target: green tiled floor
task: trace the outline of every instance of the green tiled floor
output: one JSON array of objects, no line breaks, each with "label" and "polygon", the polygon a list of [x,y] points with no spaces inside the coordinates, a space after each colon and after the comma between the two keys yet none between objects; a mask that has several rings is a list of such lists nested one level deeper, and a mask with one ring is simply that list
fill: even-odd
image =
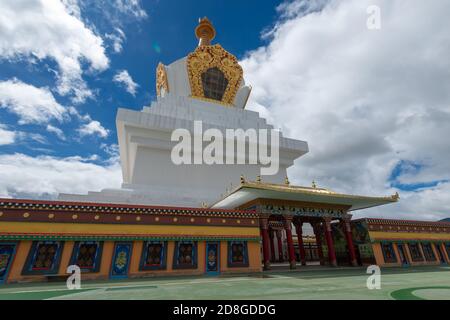
[{"label": "green tiled floor", "polygon": [[64,283],[0,285],[0,299],[180,299],[353,299],[450,299],[450,267],[436,267],[390,268],[382,270],[381,290],[367,290],[366,281],[369,276],[364,268],[345,268],[333,269],[316,267],[311,268],[307,267],[296,271],[273,271],[261,275],[225,277],[210,277],[156,278],[82,283],[82,290],[74,291],[67,290]]}]

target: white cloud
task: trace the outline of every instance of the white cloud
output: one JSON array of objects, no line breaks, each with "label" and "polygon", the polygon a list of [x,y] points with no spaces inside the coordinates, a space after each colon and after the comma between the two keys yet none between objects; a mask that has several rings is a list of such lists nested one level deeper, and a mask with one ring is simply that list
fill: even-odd
[{"label": "white cloud", "polygon": [[67,0],[63,3],[58,0],[49,1],[43,0],[32,1],[22,0],[14,1],[0,1],[0,58],[12,60],[24,58],[30,58],[42,60],[48,58],[53,59],[58,65],[59,69],[58,76],[58,93],[62,95],[71,95],[74,102],[82,102],[93,96],[93,92],[88,88],[82,77],[82,62],[88,62],[91,71],[104,71],[109,65],[109,61],[105,54],[103,40],[84,24],[79,17],[79,9],[75,0]]},{"label": "white cloud", "polygon": [[113,81],[122,85],[125,87],[126,91],[135,96],[138,86],[138,84],[133,81],[127,70],[121,70],[114,76]]},{"label": "white cloud", "polygon": [[7,145],[12,144],[15,142],[16,138],[16,132],[14,131],[7,130],[6,126],[1,124],[0,125],[0,146],[3,145]]},{"label": "white cloud", "polygon": [[48,124],[46,128],[47,131],[53,133],[61,140],[65,141],[66,139],[66,137],[64,133],[61,129],[49,124]]},{"label": "white cloud", "polygon": [[118,158],[119,156],[119,145],[117,144],[107,144],[103,143],[100,145],[100,149],[101,149],[112,158]]},{"label": "white cloud", "polygon": [[110,132],[102,126],[99,121],[90,121],[90,122],[81,126],[78,130],[79,134],[83,137],[89,135],[97,135],[101,137],[102,138],[106,138]]},{"label": "white cloud", "polygon": [[115,29],[115,33],[107,34],[104,37],[112,41],[113,47],[113,49],[115,53],[119,53],[122,52],[123,48],[123,43],[126,38],[126,36],[122,29],[121,29],[117,27]]},{"label": "white cloud", "polygon": [[38,133],[28,132],[20,132],[19,135],[22,141],[23,140],[31,140],[38,143],[43,144],[48,144],[48,142],[47,138],[42,135]]},{"label": "white cloud", "polygon": [[133,16],[136,18],[146,18],[147,14],[144,9],[143,9],[141,4],[141,0],[115,0],[115,4],[117,9],[122,12]]},{"label": "white cloud", "polygon": [[1,81],[0,84],[0,108],[4,108],[15,114],[19,117],[19,124],[38,123],[45,123],[53,119],[60,121],[62,121],[66,112],[66,108],[58,103],[48,88],[44,87],[40,88],[24,83],[17,79],[11,79],[13,80]]},{"label": "white cloud", "polygon": [[61,1],[66,8],[67,12],[71,15],[75,16],[77,19],[81,20],[81,10],[79,5],[78,0],[61,0]]},{"label": "white cloud", "polygon": [[12,144],[27,143],[31,141],[36,142],[42,144],[48,144],[47,138],[42,135],[38,133],[32,132],[27,132],[16,130],[12,131],[8,129],[7,125],[0,124],[0,145],[7,145]]},{"label": "white cloud", "polygon": [[[102,126],[99,121],[92,120],[89,114],[82,115],[73,107],[66,107],[59,104],[55,99],[53,95],[47,87],[38,88],[28,84],[24,83],[17,79],[14,79],[0,82],[0,108],[4,108],[17,115],[19,119],[18,123],[22,125],[27,124],[33,124],[46,125],[46,131],[53,133],[61,140],[66,141],[67,139],[64,133],[61,129],[47,123],[55,119],[61,122],[74,118],[81,123],[81,127],[77,130],[81,137],[89,135],[97,135],[103,138],[108,137],[109,131]],[[47,144],[47,139],[42,135],[37,133],[17,131],[14,132],[4,129],[0,131],[1,137],[1,141],[5,144],[12,139],[14,133],[15,139],[20,141],[31,140],[43,144]]]},{"label": "white cloud", "polygon": [[[450,1],[436,0],[432,2],[389,0],[347,0],[311,1],[299,0],[279,6],[281,19],[266,35],[269,44],[250,53],[242,62],[247,82],[254,86],[248,108],[268,112],[276,127],[282,127],[286,135],[309,141],[310,152],[295,163],[296,167],[290,170],[291,181],[308,186],[313,179],[323,186],[343,192],[372,195],[391,194],[398,190],[390,186],[389,178],[394,167],[402,160],[423,164],[421,170],[398,177],[399,181],[413,183],[450,179],[450,150],[447,138],[450,134],[450,62],[448,58],[450,43],[450,21],[447,16],[450,9]],[[449,183],[443,182],[435,187],[414,192],[400,191],[401,201],[397,204],[359,212],[356,216],[370,215],[374,216],[405,217],[415,219],[435,219],[450,216]],[[381,7],[381,30],[375,31],[366,29],[367,7],[374,4]]]},{"label": "white cloud", "polygon": [[90,162],[93,159],[86,159],[79,157],[60,158],[47,156],[32,157],[22,154],[7,154],[5,155],[0,155],[0,173],[2,177],[0,180],[0,197],[25,197],[38,198],[43,197],[52,198],[56,198],[59,193],[84,193],[88,190],[100,190],[104,188],[119,188],[122,181],[120,166],[118,162],[109,163],[106,165],[101,165]]},{"label": "white cloud", "polygon": [[79,111],[75,108],[71,106],[67,108],[70,115],[75,117],[76,118],[80,121],[89,122],[92,120],[89,114],[84,114],[84,115],[79,113]]}]

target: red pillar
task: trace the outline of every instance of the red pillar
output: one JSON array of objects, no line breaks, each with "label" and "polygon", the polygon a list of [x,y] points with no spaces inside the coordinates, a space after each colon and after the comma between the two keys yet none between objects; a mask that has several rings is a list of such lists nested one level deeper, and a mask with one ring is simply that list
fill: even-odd
[{"label": "red pillar", "polygon": [[283,250],[282,239],[282,232],[279,230],[277,230],[276,233],[277,237],[278,253],[279,257],[278,261],[281,262],[285,261],[284,260]]},{"label": "red pillar", "polygon": [[270,254],[271,258],[270,260],[271,262],[275,262],[276,261],[275,256],[274,239],[274,230],[270,230],[269,232],[270,242]]},{"label": "red pillar", "polygon": [[295,224],[297,236],[299,249],[300,260],[302,265],[306,265],[306,254],[303,242],[302,233],[302,224],[304,223],[299,221],[296,225]]},{"label": "red pillar", "polygon": [[331,219],[329,218],[325,218],[324,221],[324,226],[325,238],[327,243],[329,260],[331,266],[337,266],[337,262],[335,252],[332,236],[331,231]]},{"label": "red pillar", "polygon": [[294,246],[292,236],[291,226],[292,218],[288,217],[286,218],[285,216],[285,226],[286,236],[287,240],[289,257],[290,269],[295,269],[296,267],[296,262]]},{"label": "red pillar", "polygon": [[341,222],[343,223],[344,231],[346,238],[348,248],[350,257],[350,264],[353,266],[357,266],[357,261],[352,238],[352,234],[350,220],[352,218],[346,218]]},{"label": "red pillar", "polygon": [[322,245],[321,232],[321,228],[319,223],[317,223],[313,225],[313,229],[315,234],[317,248],[319,257],[320,265],[324,265],[324,259]]},{"label": "red pillar", "polygon": [[262,238],[263,252],[263,260],[264,270],[270,270],[270,265],[269,244],[268,223],[268,218],[260,218],[260,225]]}]

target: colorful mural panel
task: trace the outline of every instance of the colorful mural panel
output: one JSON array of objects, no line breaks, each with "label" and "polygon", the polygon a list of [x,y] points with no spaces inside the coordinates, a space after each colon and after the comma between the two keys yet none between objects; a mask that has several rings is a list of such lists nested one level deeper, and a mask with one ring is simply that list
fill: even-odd
[{"label": "colorful mural panel", "polygon": [[348,252],[347,245],[347,241],[341,225],[340,223],[333,223],[331,226],[334,246],[337,263],[340,265],[345,265],[349,263],[350,262]]},{"label": "colorful mural panel", "polygon": [[219,271],[219,243],[212,243],[208,242],[206,245],[206,272],[209,273],[218,273]]},{"label": "colorful mural panel", "polygon": [[367,223],[364,221],[354,221],[356,222],[352,222],[352,230],[353,242],[356,244],[366,244],[370,243],[370,238],[368,230]]},{"label": "colorful mural panel", "polygon": [[129,268],[131,254],[132,252],[132,242],[117,242],[115,245],[112,263],[111,272],[111,277],[116,278],[123,278],[127,277]]},{"label": "colorful mural panel", "polygon": [[376,263],[375,257],[370,237],[368,230],[367,222],[363,220],[364,221],[356,221],[352,222],[352,234],[354,245],[355,245],[358,264],[372,264]]},{"label": "colorful mural panel", "polygon": [[0,243],[0,283],[2,283],[6,280],[11,263],[14,257],[16,247],[16,243]]}]

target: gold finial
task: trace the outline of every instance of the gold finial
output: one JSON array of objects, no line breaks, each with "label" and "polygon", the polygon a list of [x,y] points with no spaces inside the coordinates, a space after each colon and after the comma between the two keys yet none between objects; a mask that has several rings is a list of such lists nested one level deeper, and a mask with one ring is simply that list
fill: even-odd
[{"label": "gold finial", "polygon": [[313,180],[312,182],[312,186],[313,188],[317,188],[316,182]]},{"label": "gold finial", "polygon": [[401,199],[400,198],[400,197],[397,191],[393,196],[392,194],[392,199],[395,200]]},{"label": "gold finial", "polygon": [[216,32],[212,24],[208,19],[209,18],[205,17],[199,19],[199,25],[195,28],[195,32],[196,36],[199,40],[199,44],[198,46],[210,45],[212,40],[215,38]]},{"label": "gold finial", "polygon": [[286,185],[290,185],[290,182],[287,176],[285,178],[285,183]]},{"label": "gold finial", "polygon": [[257,175],[256,180],[256,182],[260,183],[262,181],[261,176],[262,175]]},{"label": "gold finial", "polygon": [[244,175],[241,175],[240,178],[240,183],[243,184],[246,182],[245,179]]},{"label": "gold finial", "polygon": [[202,208],[208,208],[208,203],[206,202],[202,202],[201,204]]}]

